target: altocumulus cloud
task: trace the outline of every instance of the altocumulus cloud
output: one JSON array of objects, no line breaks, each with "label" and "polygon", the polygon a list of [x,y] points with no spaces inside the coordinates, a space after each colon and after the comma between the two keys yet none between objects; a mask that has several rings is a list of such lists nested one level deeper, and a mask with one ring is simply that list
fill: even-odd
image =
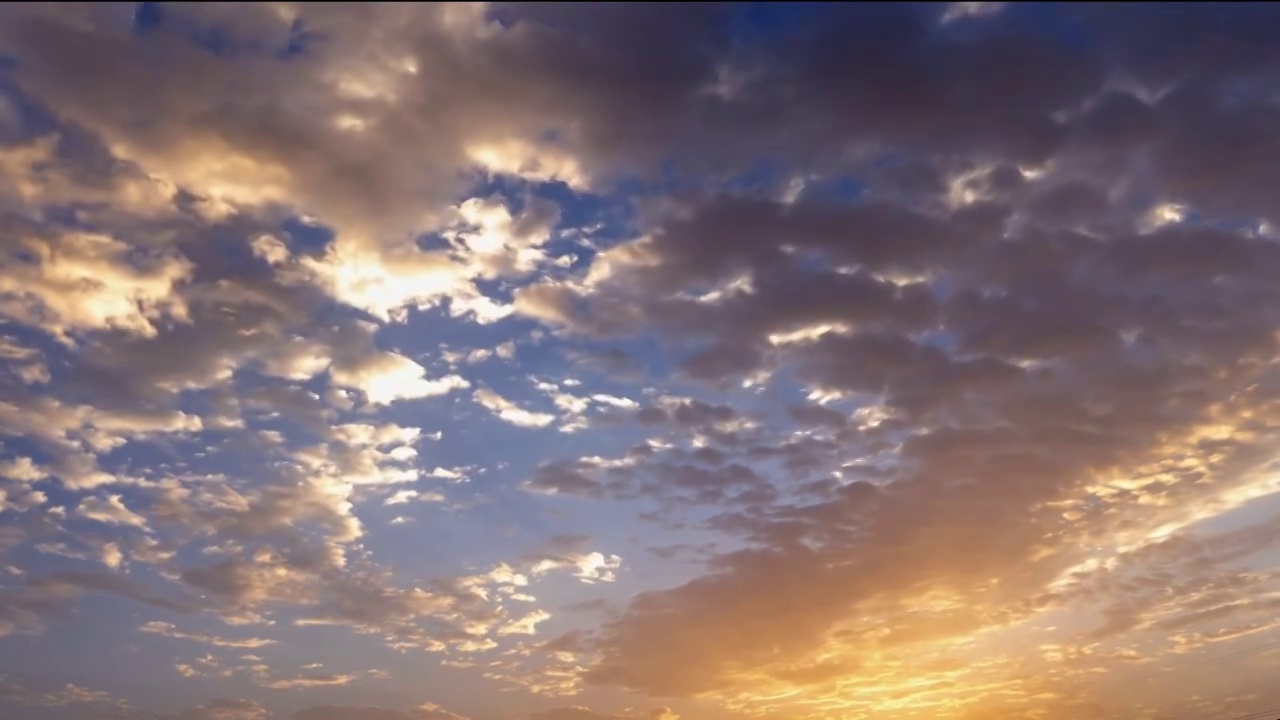
[{"label": "altocumulus cloud", "polygon": [[1280,578],[1276,560],[1280,275],[1277,10],[1273,5],[1083,6],[962,2],[857,6],[298,3],[12,5],[0,10],[0,683],[0,716],[213,720],[574,720],[882,717],[1191,718],[1280,708],[1274,682]]}]

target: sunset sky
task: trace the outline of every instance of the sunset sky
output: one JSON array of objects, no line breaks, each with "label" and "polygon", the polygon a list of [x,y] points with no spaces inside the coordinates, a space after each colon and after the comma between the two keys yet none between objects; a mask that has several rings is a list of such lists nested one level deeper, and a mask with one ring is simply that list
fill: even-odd
[{"label": "sunset sky", "polygon": [[1280,4],[955,4],[698,4],[32,3],[0,6],[0,720],[1273,720],[1280,715]]}]

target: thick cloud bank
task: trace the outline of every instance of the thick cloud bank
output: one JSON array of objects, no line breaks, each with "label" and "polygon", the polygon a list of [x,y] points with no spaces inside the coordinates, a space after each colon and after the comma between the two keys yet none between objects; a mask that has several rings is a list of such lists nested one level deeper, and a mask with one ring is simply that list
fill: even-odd
[{"label": "thick cloud bank", "polygon": [[701,718],[1187,718],[1273,711],[1276,662],[1280,293],[1280,11],[1270,5],[799,4],[22,4],[0,9],[0,716],[221,720],[597,720]]}]

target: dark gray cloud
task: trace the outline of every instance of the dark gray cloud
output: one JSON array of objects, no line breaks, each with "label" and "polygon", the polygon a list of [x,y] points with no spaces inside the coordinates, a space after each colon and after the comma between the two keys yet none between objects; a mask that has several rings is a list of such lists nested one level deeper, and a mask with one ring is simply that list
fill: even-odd
[{"label": "dark gray cloud", "polygon": [[[786,372],[815,391],[878,407],[875,423],[827,408],[794,411],[796,421],[840,433],[838,445],[797,446],[793,471],[837,470],[838,459],[896,446],[894,468],[871,473],[872,483],[809,485],[826,498],[809,504],[762,493],[749,507],[719,514],[713,525],[746,536],[756,548],[720,557],[711,574],[673,590],[643,595],[606,632],[603,662],[590,677],[663,696],[732,691],[740,667],[773,667],[785,685],[820,647],[889,648],[1011,623],[1036,609],[1027,599],[1082,557],[1065,549],[1082,537],[1122,535],[1143,525],[1135,501],[1179,508],[1262,472],[1253,442],[1274,435],[1274,372],[1277,245],[1253,231],[1276,212],[1252,158],[1233,157],[1230,137],[1265,157],[1267,144],[1236,123],[1262,122],[1271,110],[1256,85],[1234,89],[1224,64],[1197,73],[1158,99],[1142,99],[1155,75],[1130,77],[1138,95],[1100,89],[1142,66],[1036,33],[1026,9],[972,31],[976,37],[939,38],[924,15],[887,7],[863,28],[829,20],[793,62],[795,75],[773,85],[811,118],[839,117],[851,139],[890,145],[940,167],[945,182],[912,198],[838,205],[823,199],[702,198],[654,213],[646,238],[599,256],[572,314],[559,320],[571,330],[604,336],[656,329],[675,348],[701,343],[684,367],[690,376],[718,383],[758,372]],[[926,584],[935,592],[986,593],[981,607],[958,610],[870,643],[837,634],[848,619],[876,617],[894,625],[905,600]],[[655,478],[640,494],[661,497],[706,484],[705,503],[726,504],[732,481],[636,454],[630,476]],[[1170,456],[1201,471],[1104,492],[1107,475],[1143,474]],[[1204,440],[1205,428],[1246,418],[1246,438]],[[727,459],[780,457],[759,446],[749,451],[712,444]],[[635,419],[648,426],[665,420],[666,412],[647,407]],[[601,485],[580,481],[581,494],[600,495]],[[991,576],[1005,578],[999,590],[980,590]]]}]

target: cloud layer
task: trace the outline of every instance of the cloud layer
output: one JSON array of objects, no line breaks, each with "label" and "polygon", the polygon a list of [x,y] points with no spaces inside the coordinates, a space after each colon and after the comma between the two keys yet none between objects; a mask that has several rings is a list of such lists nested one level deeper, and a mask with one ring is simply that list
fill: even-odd
[{"label": "cloud layer", "polygon": [[206,720],[763,718],[1185,718],[1273,711],[1276,655],[1280,294],[1278,95],[1280,67],[1271,5],[1095,6],[933,3],[864,6],[453,4],[34,4],[0,10],[0,675],[0,715]]}]

